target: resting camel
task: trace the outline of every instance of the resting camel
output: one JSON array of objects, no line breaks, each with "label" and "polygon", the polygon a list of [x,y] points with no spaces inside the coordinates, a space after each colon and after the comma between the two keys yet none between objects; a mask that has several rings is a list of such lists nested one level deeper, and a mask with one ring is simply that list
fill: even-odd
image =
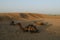
[{"label": "resting camel", "polygon": [[22,23],[17,23],[15,24],[14,21],[13,21],[9,24],[12,25],[16,25],[17,24],[18,25],[19,25],[21,30],[23,30],[23,32],[27,32],[36,33],[40,31],[36,28],[36,26],[32,24],[30,24],[24,28],[23,27],[21,24]]}]

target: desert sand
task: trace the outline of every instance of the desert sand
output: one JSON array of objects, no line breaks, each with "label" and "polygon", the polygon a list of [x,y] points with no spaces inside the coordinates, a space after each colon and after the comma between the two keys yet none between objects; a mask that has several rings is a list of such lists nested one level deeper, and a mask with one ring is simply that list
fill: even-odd
[{"label": "desert sand", "polygon": [[[40,14],[34,13],[36,14],[32,13],[0,13],[0,40],[60,40],[60,16],[54,15],[50,16],[52,15]],[[37,27],[40,31],[41,32],[37,33],[24,32],[18,27],[20,26],[14,25],[16,26],[10,25],[10,24],[12,20],[20,22],[18,21],[22,21],[22,25],[24,26],[24,24],[28,24],[34,21],[37,21],[38,22],[38,20],[43,20],[42,21],[42,22],[50,24],[50,26],[43,25],[43,26],[38,25],[39,23],[36,23]],[[25,22],[29,21],[28,22],[28,23]],[[40,21],[40,22],[41,22],[41,21]]]}]

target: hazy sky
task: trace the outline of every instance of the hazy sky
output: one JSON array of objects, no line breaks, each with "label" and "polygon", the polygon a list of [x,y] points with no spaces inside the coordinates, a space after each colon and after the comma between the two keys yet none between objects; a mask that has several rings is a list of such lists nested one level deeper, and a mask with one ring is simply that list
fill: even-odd
[{"label": "hazy sky", "polygon": [[58,13],[59,15],[60,11],[60,0],[0,0],[0,12],[31,12],[44,13],[48,13],[46,14],[51,13],[51,14],[54,13],[52,14],[56,13],[54,14]]}]

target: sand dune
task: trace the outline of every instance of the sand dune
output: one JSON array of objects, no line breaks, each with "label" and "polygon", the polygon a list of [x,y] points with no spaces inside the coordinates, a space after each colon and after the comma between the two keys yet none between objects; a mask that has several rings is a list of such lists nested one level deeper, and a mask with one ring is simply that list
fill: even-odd
[{"label": "sand dune", "polygon": [[33,20],[38,19],[43,17],[42,14],[38,14],[28,13],[0,13],[0,16],[7,16],[14,19],[14,18],[20,20],[18,19],[22,19]]}]

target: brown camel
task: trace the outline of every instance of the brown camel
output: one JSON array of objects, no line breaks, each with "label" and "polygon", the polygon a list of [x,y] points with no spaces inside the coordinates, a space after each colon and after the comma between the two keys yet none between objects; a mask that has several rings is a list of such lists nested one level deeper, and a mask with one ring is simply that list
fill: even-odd
[{"label": "brown camel", "polygon": [[15,24],[14,21],[13,21],[9,24],[12,25],[16,25],[17,24],[18,25],[19,25],[21,30],[23,30],[23,32],[27,32],[36,33],[40,31],[36,28],[36,26],[32,24],[30,24],[27,26],[23,28],[21,24],[22,23],[17,23]]}]

